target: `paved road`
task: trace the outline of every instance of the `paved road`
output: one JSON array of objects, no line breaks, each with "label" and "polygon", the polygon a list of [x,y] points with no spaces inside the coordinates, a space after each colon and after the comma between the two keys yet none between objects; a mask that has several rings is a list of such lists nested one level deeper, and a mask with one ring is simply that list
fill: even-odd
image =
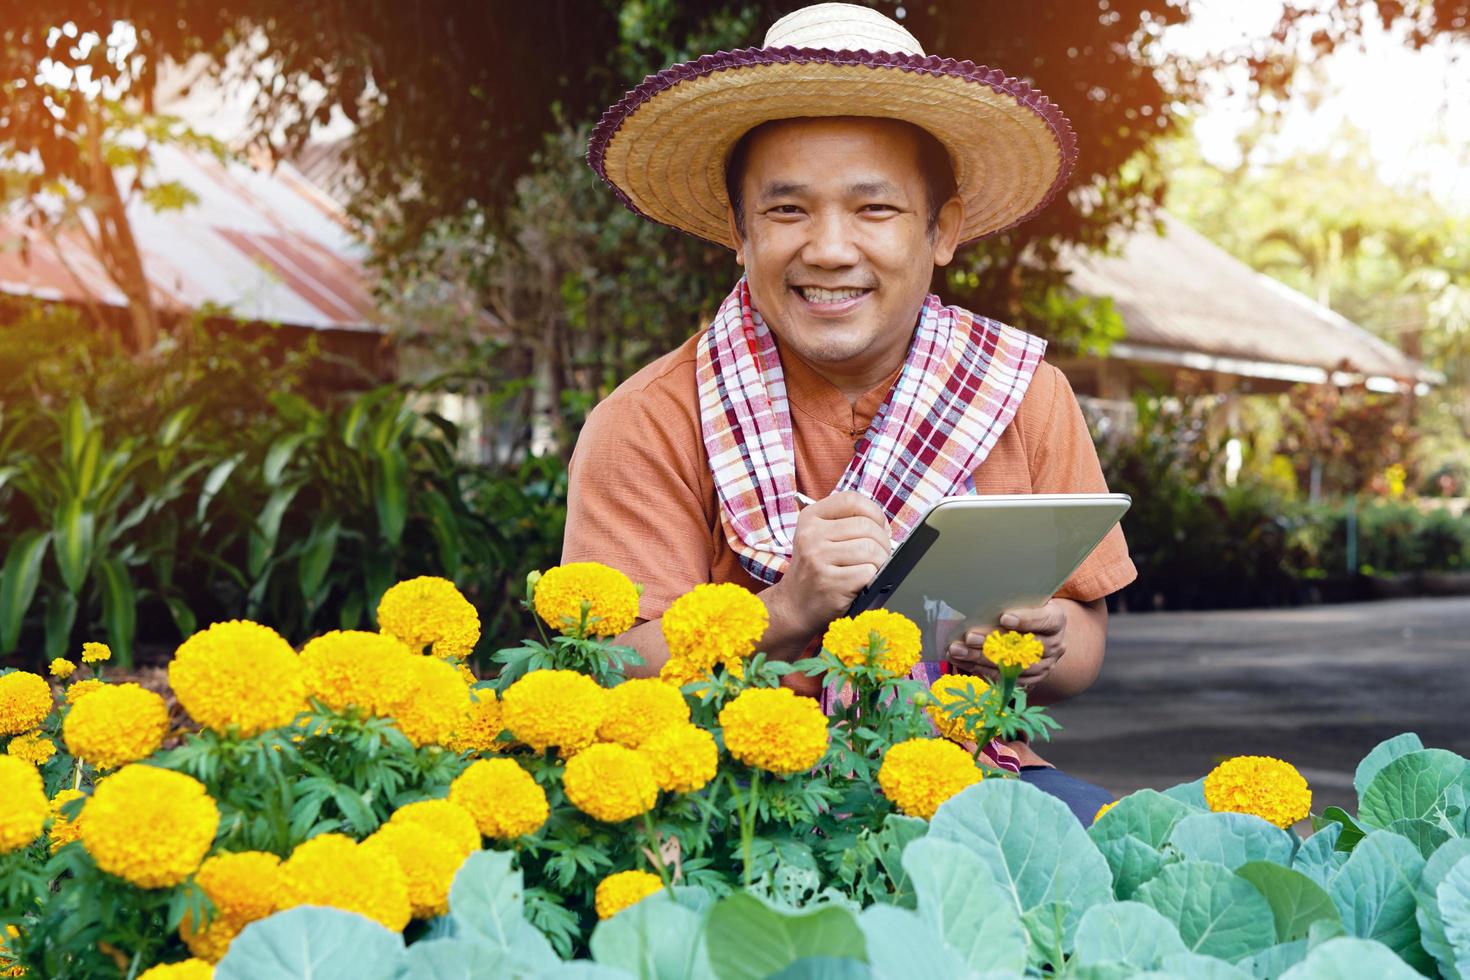
[{"label": "paved road", "polygon": [[1331,804],[1353,805],[1352,774],[1357,762],[1378,741],[1403,731],[1417,731],[1426,744],[1470,755],[1470,598],[1439,598],[1272,610],[1119,615],[1111,618],[1107,661],[1099,682],[1081,698],[1054,708],[1063,730],[1041,753],[1060,767],[1120,794],[1142,787],[1161,788],[1200,777],[1222,758],[1240,754],[1270,754],[1294,763],[1314,787],[1314,811]]}]

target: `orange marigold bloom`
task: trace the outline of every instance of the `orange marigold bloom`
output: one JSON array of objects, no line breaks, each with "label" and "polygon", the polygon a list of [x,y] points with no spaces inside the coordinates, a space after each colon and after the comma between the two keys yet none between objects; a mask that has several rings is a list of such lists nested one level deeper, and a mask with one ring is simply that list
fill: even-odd
[{"label": "orange marigold bloom", "polygon": [[1216,767],[1204,780],[1204,796],[1213,812],[1242,812],[1256,815],[1279,827],[1288,828],[1310,814],[1312,795],[1305,778],[1291,764],[1271,757],[1239,756],[1227,760]]}]

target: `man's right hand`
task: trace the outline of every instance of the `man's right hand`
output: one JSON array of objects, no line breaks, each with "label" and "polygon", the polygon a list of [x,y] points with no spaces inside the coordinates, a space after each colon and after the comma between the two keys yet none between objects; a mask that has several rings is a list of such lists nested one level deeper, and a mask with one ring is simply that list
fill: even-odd
[{"label": "man's right hand", "polygon": [[855,597],[873,578],[892,551],[891,531],[885,515],[873,500],[855,491],[837,493],[804,508],[798,516],[791,561],[781,581],[767,591],[774,627],[778,616],[785,620],[779,632],[802,635],[809,639],[833,620],[845,614]]}]

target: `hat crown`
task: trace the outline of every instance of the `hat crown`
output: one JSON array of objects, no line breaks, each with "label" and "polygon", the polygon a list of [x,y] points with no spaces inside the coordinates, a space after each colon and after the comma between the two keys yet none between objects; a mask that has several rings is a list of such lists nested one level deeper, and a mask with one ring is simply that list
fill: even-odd
[{"label": "hat crown", "polygon": [[791,47],[817,49],[887,52],[923,56],[924,52],[917,40],[901,25],[874,9],[850,3],[828,2],[799,9],[776,21],[767,32],[763,46],[767,48]]}]

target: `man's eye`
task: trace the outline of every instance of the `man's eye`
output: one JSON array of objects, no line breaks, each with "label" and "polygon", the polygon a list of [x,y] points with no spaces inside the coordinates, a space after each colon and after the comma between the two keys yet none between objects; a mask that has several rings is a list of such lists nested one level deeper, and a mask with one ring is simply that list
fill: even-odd
[{"label": "man's eye", "polygon": [[885,214],[894,213],[898,210],[894,205],[874,203],[865,205],[861,208],[864,213],[875,214]]},{"label": "man's eye", "polygon": [[768,209],[767,213],[779,215],[800,215],[801,209],[795,205],[788,204],[786,205],[778,205]]}]

